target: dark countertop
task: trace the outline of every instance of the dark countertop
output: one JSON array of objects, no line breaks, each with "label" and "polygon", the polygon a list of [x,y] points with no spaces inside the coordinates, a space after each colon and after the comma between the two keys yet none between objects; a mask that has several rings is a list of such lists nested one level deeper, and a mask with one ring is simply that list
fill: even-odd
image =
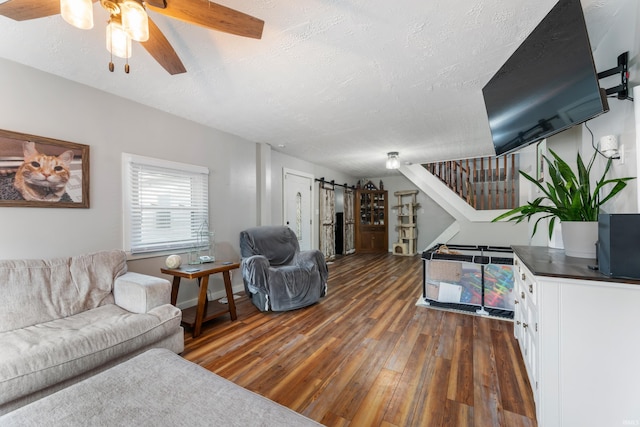
[{"label": "dark countertop", "polygon": [[624,278],[613,278],[604,275],[595,270],[588,269],[588,266],[596,265],[596,259],[581,258],[566,256],[564,250],[550,248],[539,246],[511,246],[514,252],[534,275],[539,276],[566,278],[581,280],[589,280],[631,284],[640,285],[640,280]]}]

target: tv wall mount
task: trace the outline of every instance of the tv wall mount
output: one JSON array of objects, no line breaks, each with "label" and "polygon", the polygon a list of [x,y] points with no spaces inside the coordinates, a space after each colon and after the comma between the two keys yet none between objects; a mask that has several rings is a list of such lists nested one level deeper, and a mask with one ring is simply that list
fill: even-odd
[{"label": "tv wall mount", "polygon": [[606,89],[606,96],[617,94],[617,98],[621,100],[630,99],[628,89],[628,81],[629,77],[628,64],[628,56],[629,52],[627,51],[618,56],[617,60],[618,66],[598,73],[597,75],[598,79],[603,79],[614,75],[619,74],[621,79],[621,84],[612,88]]}]

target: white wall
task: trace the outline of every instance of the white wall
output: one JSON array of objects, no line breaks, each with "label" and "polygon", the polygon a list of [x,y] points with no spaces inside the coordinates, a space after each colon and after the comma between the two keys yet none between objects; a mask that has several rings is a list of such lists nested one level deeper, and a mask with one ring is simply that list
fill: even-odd
[{"label": "white wall", "polygon": [[[620,145],[624,145],[624,163],[620,160],[614,160],[606,178],[629,177],[637,177],[638,156],[634,103],[628,100],[620,100],[608,97],[609,111],[589,121],[584,125],[578,126],[547,139],[547,147],[553,150],[575,170],[578,151],[586,165],[594,153],[593,145],[597,146],[600,138],[607,135],[615,135]],[[607,25],[605,34],[596,43],[592,40],[593,54],[597,72],[601,72],[617,66],[617,57],[625,51],[629,51],[629,68],[630,74],[629,95],[633,97],[632,88],[638,84],[640,72],[638,36],[640,19],[640,9],[636,0],[620,0],[620,12],[613,19],[615,25]],[[604,206],[604,210],[610,213],[631,213],[638,212],[638,184],[636,179],[628,183],[627,188]],[[593,187],[602,174],[606,165],[606,159],[598,154],[591,173]],[[620,84],[619,74],[599,81],[603,89],[614,87]]]},{"label": "white wall", "polygon": [[[0,259],[39,258],[73,255],[114,248],[123,249],[121,170],[121,154],[125,152],[209,167],[210,224],[216,233],[218,258],[238,258],[239,247],[238,238],[240,230],[256,224],[256,144],[242,139],[79,84],[8,61],[0,59],[0,81],[5,82],[0,105],[0,128],[89,145],[90,149],[90,209],[0,207]],[[160,276],[163,257],[128,262],[130,270]],[[195,298],[195,287],[186,283],[181,288],[179,301]],[[222,279],[212,278],[212,289],[223,290]],[[234,288],[240,288],[242,282],[239,274],[234,274]]]},{"label": "white wall", "polygon": [[[629,95],[633,97],[632,88],[640,83],[640,50],[639,41],[640,9],[636,0],[620,0],[620,11],[615,17],[615,22],[611,25],[607,26],[607,30],[602,39],[592,46],[596,68],[600,72],[617,66],[617,56],[629,50],[629,68],[630,74]],[[610,111],[588,122],[589,127],[594,135],[594,141],[596,145],[601,137],[607,135],[616,135],[620,144],[624,146],[626,160],[623,165],[619,160],[614,160],[608,177],[637,177],[637,159],[636,128],[634,109],[634,102],[609,98]],[[610,213],[629,213],[638,212],[638,185],[637,180],[632,180],[624,191],[605,206],[605,210]],[[582,125],[581,144],[581,153],[584,158],[589,159],[593,152],[591,135]],[[602,88],[614,87],[620,84],[620,76],[612,76],[600,81]],[[598,156],[597,162],[592,173],[592,177],[600,177],[606,164],[602,156]]]}]

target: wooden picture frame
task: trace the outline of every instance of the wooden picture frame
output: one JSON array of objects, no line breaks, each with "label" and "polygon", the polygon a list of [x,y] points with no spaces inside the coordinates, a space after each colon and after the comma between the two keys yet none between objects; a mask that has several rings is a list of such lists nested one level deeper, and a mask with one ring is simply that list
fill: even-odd
[{"label": "wooden picture frame", "polygon": [[35,207],[58,208],[89,208],[90,151],[88,145],[69,142],[33,135],[4,130],[0,130],[0,207]]}]

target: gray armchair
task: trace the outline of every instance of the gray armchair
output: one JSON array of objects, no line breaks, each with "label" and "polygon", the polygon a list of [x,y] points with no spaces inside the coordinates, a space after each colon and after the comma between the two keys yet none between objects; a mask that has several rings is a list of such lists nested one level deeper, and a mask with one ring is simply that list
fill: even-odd
[{"label": "gray armchair", "polygon": [[294,232],[286,226],[262,226],[248,229],[240,232],[241,269],[246,293],[261,311],[287,311],[307,306],[316,302],[327,293],[328,268],[323,255],[319,250],[300,251],[298,240]]}]

